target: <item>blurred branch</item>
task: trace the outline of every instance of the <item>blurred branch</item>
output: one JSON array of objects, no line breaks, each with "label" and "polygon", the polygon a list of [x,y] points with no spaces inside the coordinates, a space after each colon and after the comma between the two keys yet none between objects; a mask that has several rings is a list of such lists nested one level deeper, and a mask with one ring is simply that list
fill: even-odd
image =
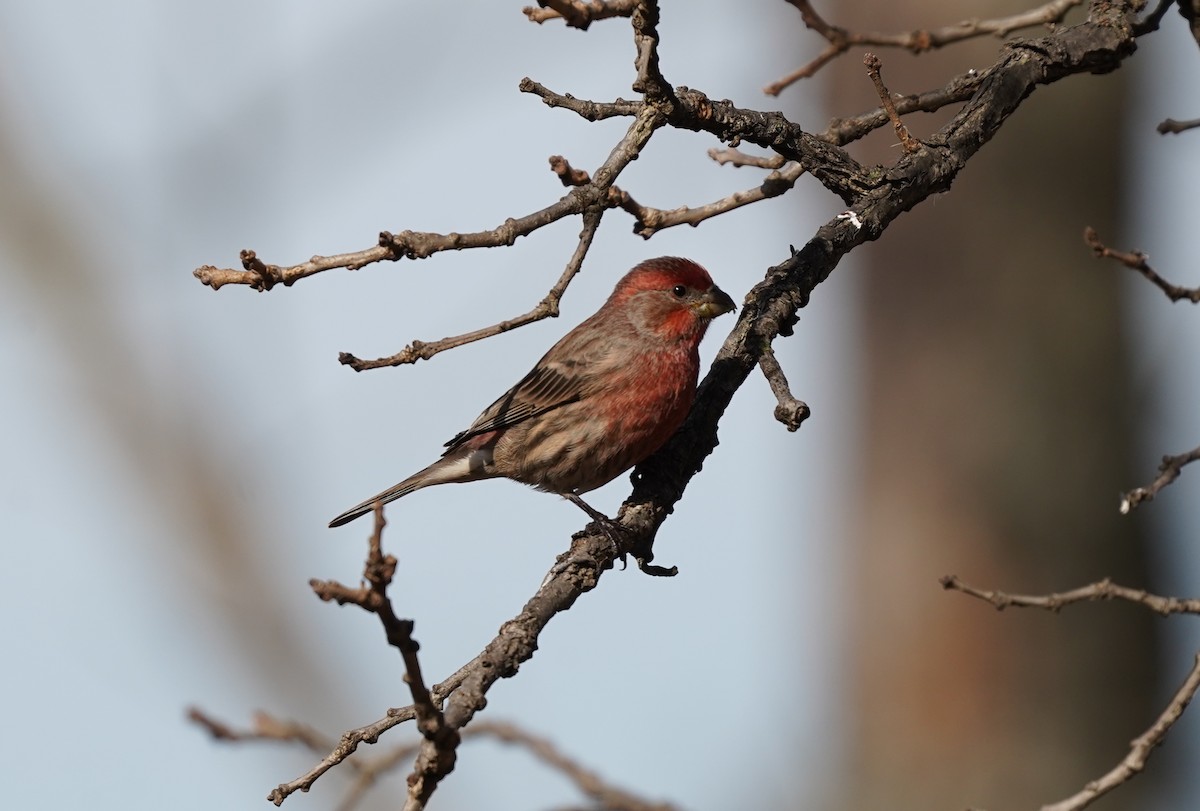
[{"label": "blurred branch", "polygon": [[1200,303],[1200,288],[1185,288],[1168,282],[1149,266],[1147,255],[1139,251],[1131,252],[1122,252],[1109,248],[1102,243],[1094,229],[1086,227],[1083,238],[1098,258],[1112,258],[1129,268],[1136,271],[1160,289],[1174,302],[1186,299],[1194,303]]},{"label": "blurred branch", "polygon": [[1031,607],[1057,612],[1066,606],[1081,602],[1122,600],[1140,605],[1163,616],[1174,614],[1200,614],[1200,599],[1183,599],[1171,596],[1160,596],[1141,590],[1117,585],[1106,579],[1068,591],[1043,595],[1019,595],[979,589],[966,584],[953,574],[939,579],[943,589],[957,591],[989,603],[999,610],[1010,607]]},{"label": "blurred branch", "polygon": [[1156,126],[1157,131],[1161,134],[1177,134],[1195,128],[1200,127],[1200,119],[1182,120],[1177,120],[1168,118]]},{"label": "blurred branch", "polygon": [[[527,750],[545,765],[567,777],[587,797],[609,811],[675,811],[677,807],[668,803],[652,803],[614,786],[563,753],[548,739],[535,735],[512,723],[500,721],[480,721],[462,732],[463,741],[490,738]],[[216,740],[231,743],[260,741],[297,742],[317,753],[327,750],[331,744],[327,737],[303,724],[277,719],[264,712],[255,713],[251,729],[238,730],[198,709],[193,708],[188,711],[189,719],[205,729]],[[417,753],[420,743],[397,745],[386,753],[371,761],[352,760],[347,763],[357,774],[348,793],[338,807],[342,811],[352,809],[378,778],[394,770],[403,762]]]},{"label": "blurred branch", "polygon": [[1163,489],[1179,477],[1184,466],[1200,459],[1200,446],[1190,451],[1181,454],[1164,456],[1159,467],[1159,475],[1151,484],[1130,491],[1122,496],[1119,509],[1122,514],[1127,514],[1143,502],[1150,501]]},{"label": "blurred branch", "polygon": [[[1013,595],[998,591],[981,590],[966,584],[953,575],[941,578],[940,582],[944,589],[958,591],[989,603],[1000,611],[1010,606],[1039,608],[1055,612],[1074,603],[1120,599],[1143,606],[1163,616],[1174,614],[1200,614],[1200,600],[1161,596],[1117,585],[1106,579],[1070,591],[1045,595]],[[1133,741],[1129,752],[1120,763],[1106,774],[1088,783],[1080,792],[1062,801],[1043,806],[1041,811],[1079,811],[1100,797],[1127,782],[1142,771],[1152,752],[1162,741],[1169,730],[1179,719],[1200,687],[1200,654],[1196,654],[1191,671],[1175,695],[1149,729]]]},{"label": "blurred branch", "polygon": [[766,94],[775,96],[797,81],[810,77],[835,58],[855,46],[895,47],[917,54],[967,39],[988,35],[1004,37],[1013,31],[1037,25],[1048,25],[1060,22],[1072,8],[1082,4],[1083,0],[1055,0],[1042,6],[1005,17],[988,20],[970,20],[929,30],[920,29],[901,33],[851,32],[827,22],[815,11],[807,0],[787,0],[800,11],[805,26],[823,36],[829,44],[823,52],[805,65],[764,88]]},{"label": "blurred branch", "polygon": [[1161,744],[1170,728],[1178,721],[1200,687],[1200,654],[1196,654],[1191,670],[1182,685],[1162,713],[1146,731],[1131,742],[1129,753],[1117,766],[1101,777],[1088,783],[1080,792],[1062,801],[1043,806],[1041,811],[1077,811],[1141,773],[1154,749]]}]

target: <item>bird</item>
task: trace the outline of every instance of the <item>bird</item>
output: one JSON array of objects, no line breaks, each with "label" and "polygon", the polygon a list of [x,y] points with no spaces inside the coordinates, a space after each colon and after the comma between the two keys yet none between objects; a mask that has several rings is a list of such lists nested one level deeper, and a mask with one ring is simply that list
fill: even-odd
[{"label": "bird", "polygon": [[470,426],[447,442],[441,458],[422,470],[338,515],[328,526],[337,528],[374,510],[376,504],[386,504],[427,486],[504,477],[568,498],[596,519],[605,517],[583,502],[579,495],[606,484],[659,449],[682,424],[694,401],[699,371],[699,345],[712,319],[735,309],[734,301],[714,283],[708,272],[696,262],[681,257],[661,257],[644,260],[623,276],[600,309],[561,338],[517,384],[487,408]]}]

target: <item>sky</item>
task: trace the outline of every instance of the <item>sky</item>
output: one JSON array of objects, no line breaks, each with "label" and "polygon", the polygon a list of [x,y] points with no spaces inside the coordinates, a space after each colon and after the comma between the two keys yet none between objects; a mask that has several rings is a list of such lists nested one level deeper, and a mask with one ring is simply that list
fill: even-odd
[{"label": "sky", "polygon": [[[9,384],[0,434],[0,494],[9,587],[0,592],[0,644],[9,653],[0,694],[0,798],[12,808],[263,808],[267,792],[316,762],[296,747],[218,745],[184,719],[191,705],[239,727],[259,708],[337,735],[408,702],[400,664],[369,615],[320,603],[306,586],[311,577],[357,582],[369,527],[325,528],[331,516],[422,467],[559,337],[598,307],[623,271],[647,256],[682,254],[701,262],[735,300],[841,206],[809,182],[780,198],[643,242],[622,212],[610,213],[559,317],[407,367],[356,374],[336,362],[340,350],[371,358],[526,312],[555,281],[575,244],[579,222],[560,222],[508,247],[326,273],[268,293],[202,287],[190,274],[199,265],[235,266],[242,247],[278,264],[371,246],[380,230],[476,231],[543,207],[563,194],[546,158],[562,153],[577,167],[596,167],[625,129],[621,119],[593,124],[516,91],[522,76],[583,98],[631,97],[632,48],[626,23],[595,24],[587,33],[530,22],[510,3],[439,4],[281,2],[10,3],[0,7],[0,178],[22,198],[0,188],[0,368]],[[840,676],[836,590],[842,577],[857,398],[853,261],[818,289],[793,338],[775,344],[782,367],[815,416],[795,434],[773,421],[769,387],[752,376],[721,421],[721,444],[657,538],[657,562],[681,568],[671,581],[616,570],[550,625],[520,676],[493,688],[486,717],[518,722],[623,788],[695,809],[724,808],[738,796],[730,769],[761,783],[763,808],[788,806],[802,767],[816,799],[838,781]],[[502,481],[426,490],[391,506],[385,545],[401,559],[393,595],[399,614],[414,618],[426,677],[437,682],[473,656],[523,604],[584,520],[570,503]],[[796,66],[784,43],[796,29],[795,10],[778,2],[744,15],[734,4],[705,1],[686,17],[665,3],[661,55],[669,81],[785,112],[813,128],[829,119],[812,87],[764,103],[759,88]],[[529,809],[577,802],[576,790],[520,750],[471,741],[438,794],[440,808]],[[662,208],[705,203],[754,184],[760,175],[709,161],[706,136],[663,131],[619,182],[642,203]],[[1148,170],[1180,179],[1146,186],[1128,230],[1166,245],[1187,226],[1197,158],[1182,136],[1146,150]],[[1150,381],[1157,363],[1185,369],[1196,316],[1139,288],[1134,305],[1148,324],[1139,367]],[[1200,395],[1181,375],[1175,405],[1146,440],[1145,461],[1196,445],[1183,429]],[[1143,79],[1161,95],[1145,98],[1147,121],[1191,112],[1185,87]],[[288,808],[334,807],[347,783],[330,774]],[[623,476],[588,499],[611,514],[629,491]],[[711,361],[734,318],[715,321],[701,355]],[[362,807],[392,807],[402,774]],[[1184,249],[1154,255],[1167,268],[1187,268]],[[399,729],[380,744],[413,740]]]}]

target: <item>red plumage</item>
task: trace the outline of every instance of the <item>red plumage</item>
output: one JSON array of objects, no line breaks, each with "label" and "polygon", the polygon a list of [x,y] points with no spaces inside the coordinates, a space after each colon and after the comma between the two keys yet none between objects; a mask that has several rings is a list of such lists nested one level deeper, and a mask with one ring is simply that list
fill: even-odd
[{"label": "red plumage", "polygon": [[441,460],[338,516],[329,525],[336,528],[371,511],[377,502],[387,503],[428,485],[505,477],[554,493],[578,495],[601,486],[652,454],[678,429],[692,405],[699,373],[698,346],[712,318],[734,309],[734,303],[697,263],[674,256],[644,261],[625,274],[603,306],[554,345],[522,380],[483,412],[470,427],[448,442]]}]

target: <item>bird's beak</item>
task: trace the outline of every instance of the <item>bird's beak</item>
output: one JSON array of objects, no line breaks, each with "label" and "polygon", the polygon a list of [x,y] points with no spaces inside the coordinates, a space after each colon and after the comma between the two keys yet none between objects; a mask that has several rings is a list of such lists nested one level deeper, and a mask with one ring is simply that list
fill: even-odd
[{"label": "bird's beak", "polygon": [[694,302],[691,306],[694,313],[701,318],[711,319],[736,309],[735,304],[731,297],[714,284],[705,294]]}]

